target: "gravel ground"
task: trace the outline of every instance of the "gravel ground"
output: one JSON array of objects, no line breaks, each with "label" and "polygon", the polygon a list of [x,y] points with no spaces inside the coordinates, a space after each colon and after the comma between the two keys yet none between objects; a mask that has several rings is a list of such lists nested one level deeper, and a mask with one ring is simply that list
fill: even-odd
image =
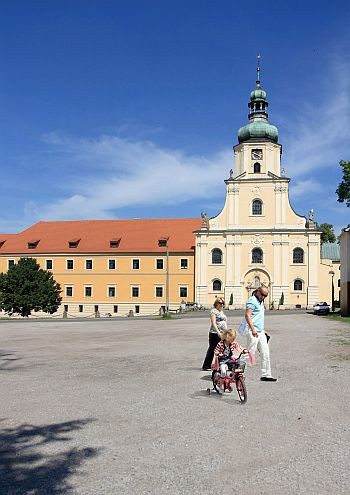
[{"label": "gravel ground", "polygon": [[[0,322],[0,495],[88,494],[232,494],[244,492],[251,494],[349,494],[349,439],[350,325],[307,314],[287,314],[274,312],[266,317],[271,336],[270,344],[273,374],[279,379],[277,383],[260,382],[259,362],[245,371],[249,402],[241,404],[236,393],[229,395],[206,394],[210,376],[200,370],[207,343],[208,321],[198,316],[167,321],[151,320],[42,321]],[[240,316],[229,316],[229,322],[235,326],[239,323]]]}]

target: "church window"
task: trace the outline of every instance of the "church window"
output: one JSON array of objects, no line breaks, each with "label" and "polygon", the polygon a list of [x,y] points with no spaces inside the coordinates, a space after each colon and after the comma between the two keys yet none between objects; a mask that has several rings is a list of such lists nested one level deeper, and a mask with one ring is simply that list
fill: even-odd
[{"label": "church window", "polygon": [[293,263],[304,263],[304,253],[303,249],[299,248],[295,248],[293,251]]},{"label": "church window", "polygon": [[298,279],[297,278],[294,282],[294,291],[302,291],[303,285],[303,284],[302,280]]},{"label": "church window", "polygon": [[252,203],[252,215],[262,215],[262,201],[258,199],[254,199]]},{"label": "church window", "polygon": [[221,250],[216,248],[217,249],[213,249],[212,254],[212,264],[222,264],[222,252]]},{"label": "church window", "polygon": [[254,163],[254,173],[260,173],[261,171],[261,166],[259,162],[255,162],[257,163]]},{"label": "church window", "polygon": [[219,280],[214,280],[213,283],[213,291],[221,291],[222,287],[221,281]]},{"label": "church window", "polygon": [[252,251],[252,263],[263,263],[263,253],[261,249],[259,248],[254,248]]}]

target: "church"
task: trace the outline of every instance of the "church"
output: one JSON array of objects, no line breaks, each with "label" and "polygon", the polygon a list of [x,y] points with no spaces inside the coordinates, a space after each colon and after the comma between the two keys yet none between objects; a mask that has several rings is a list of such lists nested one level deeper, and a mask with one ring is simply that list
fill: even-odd
[{"label": "church", "polygon": [[260,69],[258,64],[256,86],[250,94],[248,124],[238,129],[238,142],[234,147],[235,165],[226,181],[226,199],[222,211],[210,219],[204,212],[201,218],[62,221],[39,222],[16,234],[0,234],[0,272],[6,272],[22,257],[34,257],[42,269],[51,271],[62,289],[62,303],[56,315],[88,317],[103,314],[115,316],[159,314],[167,310],[176,311],[185,303],[190,307],[194,302],[209,309],[217,297],[224,297],[227,306],[232,309],[241,309],[254,289],[263,284],[270,289],[266,304],[269,309],[311,308],[318,301],[334,302],[339,299],[339,245],[321,244],[321,233],[316,227],[313,209],[307,218],[295,212],[291,206],[288,193],[290,180],[281,165],[282,147],[278,140],[278,128],[269,123],[267,93],[261,88]]},{"label": "church", "polygon": [[238,144],[234,145],[235,173],[231,169],[229,178],[225,179],[226,189],[226,198],[223,210],[210,220],[206,214],[202,214],[202,227],[195,232],[196,274],[196,301],[206,307],[219,295],[234,309],[242,308],[252,291],[262,284],[270,288],[270,293],[266,303],[269,308],[310,308],[320,300],[331,301],[331,290],[334,298],[339,298],[339,291],[333,287],[339,277],[339,253],[333,254],[327,259],[326,246],[321,246],[321,233],[316,227],[313,209],[307,218],[293,211],[289,198],[289,180],[281,166],[282,148],[278,141],[278,128],[269,123],[267,93],[261,88],[260,67],[258,63],[256,86],[250,94],[248,124],[238,129]]}]

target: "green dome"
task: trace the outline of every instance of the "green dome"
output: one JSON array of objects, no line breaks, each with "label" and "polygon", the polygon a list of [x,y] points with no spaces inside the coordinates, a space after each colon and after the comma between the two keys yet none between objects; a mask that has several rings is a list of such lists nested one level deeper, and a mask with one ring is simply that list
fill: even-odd
[{"label": "green dome", "polygon": [[260,88],[256,88],[256,89],[252,91],[250,95],[250,99],[251,101],[256,100],[266,100],[267,94],[266,96],[266,92],[262,89]]},{"label": "green dome", "polygon": [[262,119],[255,119],[253,122],[249,123],[245,126],[240,128],[238,132],[238,137],[239,143],[253,139],[267,139],[277,143],[278,141],[278,130],[276,126],[269,124],[266,120]]}]

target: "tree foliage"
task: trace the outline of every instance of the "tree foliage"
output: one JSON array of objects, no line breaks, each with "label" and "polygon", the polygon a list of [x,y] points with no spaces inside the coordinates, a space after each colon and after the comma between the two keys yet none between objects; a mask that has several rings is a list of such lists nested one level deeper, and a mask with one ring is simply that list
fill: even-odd
[{"label": "tree foliage", "polygon": [[336,193],[338,196],[338,202],[345,202],[347,207],[350,207],[350,161],[346,161],[342,160],[339,163],[340,165],[343,169],[343,178],[338,187],[336,191]]},{"label": "tree foliage", "polygon": [[321,243],[335,243],[337,239],[335,233],[334,234],[333,224],[323,223],[321,224],[316,224],[317,228],[322,231],[321,236]]},{"label": "tree foliage", "polygon": [[20,258],[17,264],[10,267],[7,273],[0,273],[0,308],[9,314],[19,314],[22,316],[29,316],[32,311],[42,311],[51,314],[57,311],[62,299],[60,296],[61,288],[59,284],[54,280],[51,272],[41,269],[35,259],[31,258]]}]

